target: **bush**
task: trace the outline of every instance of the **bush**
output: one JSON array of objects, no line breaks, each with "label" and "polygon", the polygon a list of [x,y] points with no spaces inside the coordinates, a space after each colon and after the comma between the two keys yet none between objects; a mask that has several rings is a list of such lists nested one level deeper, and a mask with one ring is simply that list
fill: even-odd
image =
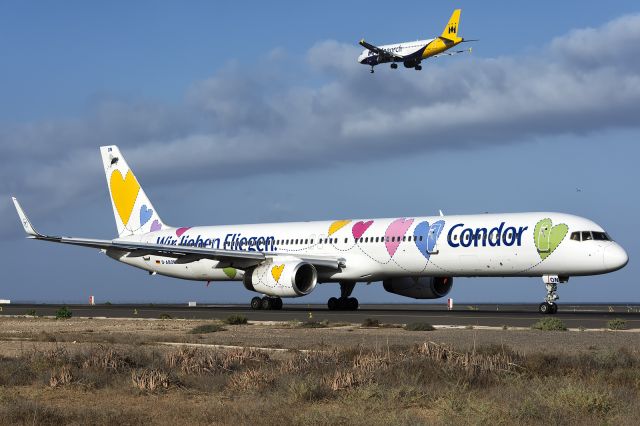
[{"label": "bush", "polygon": [[607,326],[608,329],[613,330],[622,330],[626,329],[626,321],[619,318],[617,318],[612,320],[608,321]]},{"label": "bush", "polygon": [[424,322],[413,322],[415,323],[410,323],[405,325],[404,329],[408,331],[434,331],[435,329],[431,324]]},{"label": "bush", "polygon": [[167,320],[172,319],[172,316],[170,314],[164,313],[159,316],[159,319],[163,320]]},{"label": "bush", "polygon": [[379,320],[370,318],[367,318],[363,321],[362,326],[363,327],[379,327],[380,325],[380,324]]},{"label": "bush", "polygon": [[67,306],[63,306],[56,311],[56,319],[67,319],[72,317],[72,313],[68,308]]},{"label": "bush", "polygon": [[308,320],[304,322],[301,322],[298,326],[298,327],[303,328],[326,328],[328,325],[328,321],[323,321],[319,322],[314,320]]},{"label": "bush", "polygon": [[198,326],[194,327],[191,331],[188,332],[191,334],[199,334],[212,333],[221,331],[225,331],[226,329],[219,325],[215,324],[205,324]]},{"label": "bush", "polygon": [[230,325],[240,325],[247,324],[248,322],[247,317],[243,315],[237,314],[233,314],[226,319],[225,322]]},{"label": "bush", "polygon": [[531,327],[534,329],[546,331],[565,331],[568,329],[565,325],[560,319],[551,317],[547,317],[540,320]]},{"label": "bush", "polygon": [[28,316],[36,317],[37,315],[36,311],[35,309],[31,309],[27,311],[26,314]]}]

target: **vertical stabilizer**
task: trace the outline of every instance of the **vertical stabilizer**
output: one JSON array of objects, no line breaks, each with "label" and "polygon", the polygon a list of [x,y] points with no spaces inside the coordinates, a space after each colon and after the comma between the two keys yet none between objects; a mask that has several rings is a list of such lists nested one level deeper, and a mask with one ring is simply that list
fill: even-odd
[{"label": "vertical stabilizer", "polygon": [[455,9],[452,14],[447,24],[442,33],[441,37],[455,42],[459,40],[459,37],[457,36],[460,17],[461,9]]},{"label": "vertical stabilizer", "polygon": [[100,147],[101,154],[117,228],[119,237],[144,234],[166,228],[135,176],[116,145]]}]

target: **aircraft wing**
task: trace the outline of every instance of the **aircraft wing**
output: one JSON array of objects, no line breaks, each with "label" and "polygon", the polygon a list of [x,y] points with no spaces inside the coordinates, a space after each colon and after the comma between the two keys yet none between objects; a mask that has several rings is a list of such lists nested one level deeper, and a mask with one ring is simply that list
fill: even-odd
[{"label": "aircraft wing", "polygon": [[391,52],[371,44],[367,42],[363,39],[361,39],[359,43],[360,45],[369,50],[374,52],[380,56],[383,57],[394,58],[398,60],[403,60],[405,56],[394,54],[396,53]]},{"label": "aircraft wing", "polygon": [[[138,257],[152,255],[175,258],[178,263],[188,263],[203,259],[218,260],[224,268],[228,266],[240,269],[245,269],[260,264],[268,258],[275,258],[282,254],[269,252],[254,252],[234,250],[225,250],[201,247],[156,244],[150,243],[131,241],[123,239],[106,240],[44,235],[36,231],[16,198],[12,197],[16,209],[28,238],[78,246],[87,247],[109,251],[120,251],[128,257]],[[325,256],[303,256],[297,257],[316,266],[338,269],[346,266],[344,258]]]},{"label": "aircraft wing", "polygon": [[431,56],[431,58],[435,58],[443,56],[451,56],[462,53],[470,53],[472,52],[472,48],[468,48],[468,49],[453,51],[452,52],[448,51],[438,54]]}]

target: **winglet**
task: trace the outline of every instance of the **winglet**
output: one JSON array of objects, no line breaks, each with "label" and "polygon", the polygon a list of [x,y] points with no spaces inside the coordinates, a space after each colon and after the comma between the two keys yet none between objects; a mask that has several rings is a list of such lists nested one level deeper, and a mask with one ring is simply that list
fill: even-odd
[{"label": "winglet", "polygon": [[12,200],[17,211],[18,215],[26,233],[27,233],[29,237],[33,238],[34,237],[39,237],[43,235],[39,234],[32,225],[29,219],[26,215],[20,204],[16,198],[12,196]]}]

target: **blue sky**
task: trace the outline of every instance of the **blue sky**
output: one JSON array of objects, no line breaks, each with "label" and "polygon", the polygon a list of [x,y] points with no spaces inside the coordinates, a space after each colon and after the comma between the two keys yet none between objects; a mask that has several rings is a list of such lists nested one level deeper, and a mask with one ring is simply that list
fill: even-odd
[{"label": "blue sky", "polygon": [[[0,236],[5,277],[0,282],[0,298],[42,301],[83,301],[92,293],[100,301],[246,302],[252,295],[237,284],[214,284],[210,286],[148,275],[88,250],[25,241],[8,196],[17,195],[42,232],[111,238],[115,230],[97,146],[118,143],[165,222],[180,225],[415,215],[466,213],[558,210],[594,219],[628,250],[631,260],[624,270],[600,277],[575,278],[560,289],[561,301],[601,301],[640,302],[634,258],[640,250],[633,231],[640,207],[634,185],[638,180],[640,88],[640,19],[636,2],[614,1],[605,7],[579,2],[542,2],[527,4],[488,2],[395,2],[391,8],[372,7],[370,2],[326,2],[310,5],[297,2],[246,3],[236,2],[111,2],[100,5],[77,1],[60,6],[31,2],[4,2],[0,8],[0,49],[4,54],[0,85]],[[460,35],[478,39],[473,54],[427,62],[422,72],[380,66],[374,75],[355,61],[360,37],[377,44],[439,35],[454,6],[463,8]],[[539,279],[459,279],[451,294],[456,300],[472,302],[541,301],[545,291]],[[355,288],[361,302],[412,301],[385,293],[378,285]],[[338,291],[336,285],[325,285],[303,300],[321,303]]]}]

